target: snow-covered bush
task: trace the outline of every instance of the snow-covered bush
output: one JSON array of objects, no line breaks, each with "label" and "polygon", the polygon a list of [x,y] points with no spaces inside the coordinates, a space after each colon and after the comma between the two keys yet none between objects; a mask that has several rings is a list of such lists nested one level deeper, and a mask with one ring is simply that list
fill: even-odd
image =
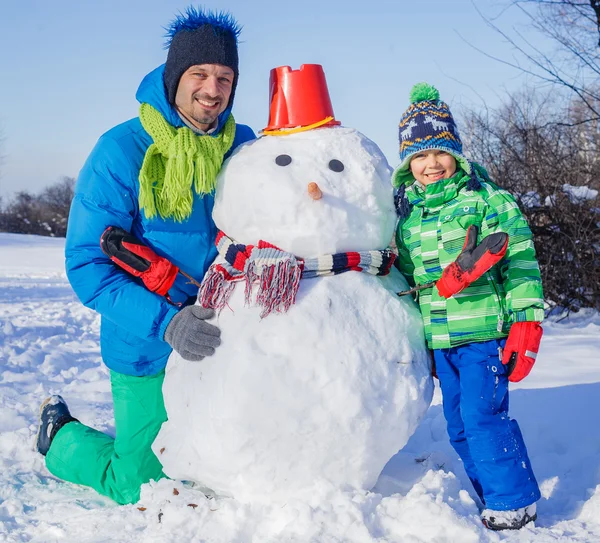
[{"label": "snow-covered bush", "polygon": [[75,183],[74,178],[64,177],[62,180],[48,187],[38,194],[32,194],[26,191],[19,192],[9,201],[4,204],[0,200],[0,232],[31,234],[55,237],[64,237],[66,233],[67,221]]}]

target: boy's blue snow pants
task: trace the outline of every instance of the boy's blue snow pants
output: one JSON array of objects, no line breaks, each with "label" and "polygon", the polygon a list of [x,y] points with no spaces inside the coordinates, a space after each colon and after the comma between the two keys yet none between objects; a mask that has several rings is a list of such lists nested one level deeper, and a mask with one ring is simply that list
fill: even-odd
[{"label": "boy's blue snow pants", "polygon": [[525,445],[518,424],[508,416],[508,380],[506,369],[499,358],[498,347],[504,346],[506,339],[469,344],[453,348],[434,350],[434,356],[443,396],[443,408],[451,443],[462,460],[467,474],[486,508],[502,511],[516,509],[536,502],[540,497],[540,492],[532,470]]}]

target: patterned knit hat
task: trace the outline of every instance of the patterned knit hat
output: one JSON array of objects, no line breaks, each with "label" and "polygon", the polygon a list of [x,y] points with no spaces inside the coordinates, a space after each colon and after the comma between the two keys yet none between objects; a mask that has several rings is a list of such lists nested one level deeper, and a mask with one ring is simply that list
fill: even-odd
[{"label": "patterned knit hat", "polygon": [[237,45],[241,27],[229,13],[223,12],[202,11],[190,6],[173,21],[167,29],[167,40],[168,54],[163,77],[169,103],[174,104],[178,85],[182,75],[191,66],[201,64],[220,64],[230,68],[235,72],[228,107],[232,105],[238,78],[238,54]]},{"label": "patterned knit hat", "polygon": [[439,91],[434,87],[426,83],[418,83],[412,89],[410,95],[411,104],[402,117],[399,124],[400,157],[401,163],[394,173],[394,185],[398,187],[406,182],[407,177],[411,177],[409,165],[411,159],[415,154],[432,149],[436,149],[448,152],[456,159],[460,167],[467,173],[471,175],[471,167],[467,158],[463,155],[461,142],[457,127],[447,104],[439,99]]}]

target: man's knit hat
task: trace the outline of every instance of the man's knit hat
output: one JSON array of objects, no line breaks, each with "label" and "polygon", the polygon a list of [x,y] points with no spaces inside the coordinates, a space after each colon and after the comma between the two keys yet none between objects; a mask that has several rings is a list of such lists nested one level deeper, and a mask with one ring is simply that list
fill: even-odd
[{"label": "man's knit hat", "polygon": [[396,170],[394,177],[394,184],[398,186],[405,181],[405,177],[409,174],[410,160],[414,155],[427,150],[436,149],[448,152],[453,155],[462,169],[470,174],[471,170],[469,162],[462,152],[462,144],[457,127],[447,104],[439,99],[439,91],[434,87],[426,83],[418,83],[411,89],[410,98],[411,104],[401,118],[399,125],[400,156],[401,164]]},{"label": "man's knit hat", "polygon": [[238,55],[237,44],[241,28],[231,14],[224,12],[202,11],[191,6],[186,9],[185,13],[181,13],[172,21],[167,29],[167,40],[168,54],[163,77],[168,100],[173,106],[175,99],[178,85],[181,77],[185,71],[193,65],[204,64],[220,64],[230,68],[235,72],[228,107],[232,105],[238,78]]}]

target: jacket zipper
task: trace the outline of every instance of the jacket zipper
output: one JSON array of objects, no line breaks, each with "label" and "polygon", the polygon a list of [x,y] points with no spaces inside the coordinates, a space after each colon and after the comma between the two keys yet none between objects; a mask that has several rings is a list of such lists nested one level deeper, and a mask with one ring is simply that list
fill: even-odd
[{"label": "jacket zipper", "polygon": [[499,294],[497,286],[492,275],[491,270],[486,273],[486,277],[489,283],[491,283],[494,293],[499,310],[497,327],[497,331],[500,333],[503,331],[504,317],[506,313],[503,301]]}]

